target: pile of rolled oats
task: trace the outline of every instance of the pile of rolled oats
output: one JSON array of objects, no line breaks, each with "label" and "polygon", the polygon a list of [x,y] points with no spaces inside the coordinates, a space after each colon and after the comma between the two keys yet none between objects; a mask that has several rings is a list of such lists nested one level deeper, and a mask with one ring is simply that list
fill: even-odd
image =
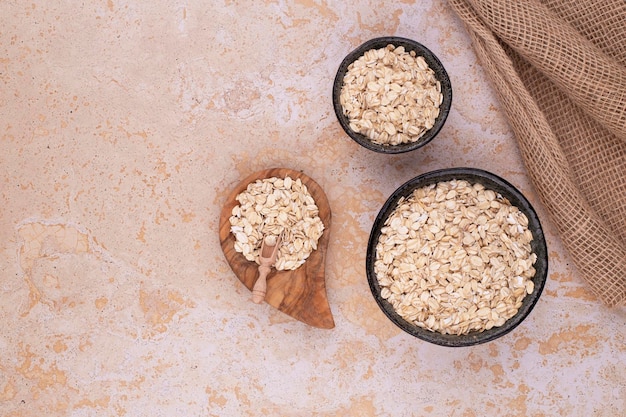
[{"label": "pile of rolled oats", "polygon": [[385,145],[395,145],[416,142],[427,131],[432,128],[439,113],[439,107],[443,100],[440,83],[421,55],[417,57],[414,51],[406,52],[404,47],[389,45],[384,48],[370,50],[348,66],[348,71],[344,77],[340,98],[343,113],[349,120],[350,128],[354,131],[362,134],[375,143]]},{"label": "pile of rolled oats", "polygon": [[531,249],[532,234],[528,227],[528,219],[522,212],[499,194],[479,184],[471,184],[464,180],[451,180],[414,190],[408,197],[400,199],[396,207],[384,224],[376,248],[375,273],[381,288],[381,296],[391,303],[396,312],[407,321],[426,329],[446,334],[462,335],[470,332],[487,330],[502,325],[517,313],[525,296],[533,292],[536,256]]},{"label": "pile of rolled oats", "polygon": [[294,270],[303,264],[312,252],[317,249],[317,243],[324,230],[324,226],[318,214],[319,209],[307,188],[299,178],[294,180],[288,176],[284,178],[274,177],[255,181],[247,186],[246,190],[237,195],[236,199],[240,204],[234,207],[230,217],[231,231],[235,238],[234,249],[243,254],[247,260],[259,263],[260,247],[265,236],[282,236],[275,266],[276,270]]}]

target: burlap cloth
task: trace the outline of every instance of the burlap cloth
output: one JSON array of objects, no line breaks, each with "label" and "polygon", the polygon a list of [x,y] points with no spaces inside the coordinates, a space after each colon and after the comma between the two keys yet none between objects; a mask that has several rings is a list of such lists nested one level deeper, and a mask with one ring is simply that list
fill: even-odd
[{"label": "burlap cloth", "polygon": [[576,267],[594,294],[608,306],[626,305],[626,0],[448,0],[452,7],[467,27],[475,50],[500,99],[514,133],[530,178]]}]

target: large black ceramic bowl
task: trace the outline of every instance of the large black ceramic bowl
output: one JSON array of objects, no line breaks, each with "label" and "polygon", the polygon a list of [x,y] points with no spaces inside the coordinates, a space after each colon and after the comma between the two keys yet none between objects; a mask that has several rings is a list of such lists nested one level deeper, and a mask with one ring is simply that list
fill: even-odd
[{"label": "large black ceramic bowl", "polygon": [[[425,46],[415,41],[400,37],[380,37],[365,42],[346,56],[340,65],[333,84],[333,104],[335,113],[340,124],[348,136],[367,149],[386,154],[396,154],[415,150],[425,145],[435,138],[443,126],[450,111],[452,99],[452,89],[449,77],[444,67],[438,58]],[[414,51],[417,56],[422,56],[428,65],[434,71],[436,79],[440,82],[443,101],[439,108],[440,112],[432,128],[425,133],[418,141],[396,145],[384,145],[375,143],[365,136],[352,130],[349,125],[349,120],[343,113],[343,109],[340,102],[340,96],[344,77],[348,70],[348,66],[362,56],[367,50],[383,48],[390,44],[397,47],[403,46],[407,52]]]},{"label": "large black ceramic bowl", "polygon": [[[548,269],[547,246],[540,222],[534,209],[528,201],[513,185],[496,175],[482,170],[470,168],[453,168],[429,172],[411,179],[396,190],[384,204],[376,218],[369,239],[366,260],[366,272],[371,291],[377,303],[387,317],[396,325],[406,332],[418,338],[438,345],[456,347],[475,345],[491,341],[508,333],[521,323],[529,314],[537,302],[545,285]],[[405,320],[396,313],[392,305],[381,296],[381,289],[374,268],[376,257],[376,247],[385,221],[396,208],[400,198],[407,197],[415,190],[431,184],[453,180],[466,180],[471,183],[481,183],[485,188],[493,190],[501,195],[525,214],[529,222],[528,227],[533,236],[531,248],[538,258],[534,266],[536,272],[533,278],[534,290],[531,294],[526,295],[521,306],[516,315],[507,320],[504,325],[480,332],[476,331],[463,335],[452,335],[435,332],[422,328]]]}]

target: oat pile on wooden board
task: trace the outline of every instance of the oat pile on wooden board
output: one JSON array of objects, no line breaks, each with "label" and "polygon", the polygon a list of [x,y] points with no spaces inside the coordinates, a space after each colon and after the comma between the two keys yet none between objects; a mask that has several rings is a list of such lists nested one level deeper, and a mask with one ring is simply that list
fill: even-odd
[{"label": "oat pile on wooden board", "polygon": [[255,181],[236,197],[240,204],[234,207],[230,218],[231,230],[236,240],[234,244],[235,251],[242,253],[249,261],[259,262],[259,253],[262,241],[267,236],[282,236],[275,266],[276,270],[294,270],[303,264],[312,252],[317,249],[317,243],[324,230],[324,225],[319,216],[319,209],[307,188],[299,178],[294,180],[290,177],[281,178],[273,177]]}]

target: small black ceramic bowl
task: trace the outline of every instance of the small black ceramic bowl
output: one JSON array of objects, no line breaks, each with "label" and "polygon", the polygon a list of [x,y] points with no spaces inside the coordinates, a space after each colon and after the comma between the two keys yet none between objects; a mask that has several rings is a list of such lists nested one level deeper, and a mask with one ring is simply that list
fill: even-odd
[{"label": "small black ceramic bowl", "polygon": [[[425,46],[415,41],[400,37],[380,37],[365,42],[346,56],[339,67],[333,85],[333,102],[334,110],[340,124],[349,137],[367,149],[386,154],[396,154],[415,150],[429,143],[439,132],[443,126],[451,108],[452,94],[452,89],[449,77],[444,67],[438,58]],[[416,56],[422,56],[428,65],[434,72],[435,76],[440,83],[443,100],[439,108],[440,112],[432,128],[427,131],[420,139],[414,142],[395,145],[384,145],[375,143],[365,136],[350,129],[348,118],[344,115],[342,106],[340,102],[340,98],[344,77],[348,70],[348,66],[370,50],[383,48],[390,44],[397,47],[403,46],[407,52],[415,51]]]},{"label": "small black ceramic bowl", "polygon": [[[521,323],[529,314],[537,302],[544,287],[547,278],[548,266],[547,246],[540,222],[535,211],[528,201],[513,185],[496,175],[482,170],[471,168],[453,168],[429,172],[413,178],[398,188],[385,203],[375,219],[369,239],[366,260],[366,272],[370,288],[377,303],[387,317],[396,325],[406,332],[420,339],[439,345],[453,347],[471,346],[491,341],[508,333]],[[430,331],[407,321],[398,315],[391,304],[381,296],[381,289],[374,268],[376,257],[376,247],[385,221],[394,211],[400,198],[407,197],[416,189],[441,182],[453,180],[465,180],[472,184],[479,183],[485,187],[498,193],[525,214],[529,222],[528,227],[533,236],[531,248],[537,257],[534,267],[536,272],[532,280],[534,284],[534,289],[532,293],[525,296],[518,312],[501,326],[482,331],[474,331],[464,335],[453,335]]]}]

